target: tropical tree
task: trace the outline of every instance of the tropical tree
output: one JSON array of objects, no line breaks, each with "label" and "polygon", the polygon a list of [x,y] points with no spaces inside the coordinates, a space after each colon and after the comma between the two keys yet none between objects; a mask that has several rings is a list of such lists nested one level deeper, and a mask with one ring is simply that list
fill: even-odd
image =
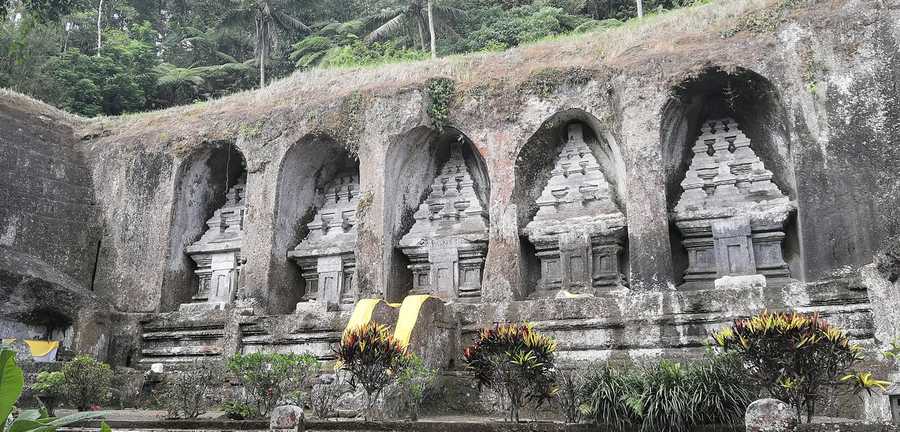
[{"label": "tropical tree", "polygon": [[[410,0],[406,5],[387,9],[368,18],[368,27],[374,28],[366,38],[367,42],[382,40],[392,36],[405,34],[413,41],[418,40],[421,49],[426,51],[430,48],[433,58],[436,57],[436,29],[449,34],[458,36],[452,25],[456,20],[466,14],[463,10],[450,6],[433,4],[433,0]],[[430,44],[426,44],[425,29],[428,28]]]},{"label": "tropical tree", "polygon": [[280,30],[289,33],[307,34],[311,32],[310,28],[299,19],[286,12],[291,9],[301,7],[297,0],[231,0],[232,4],[230,12],[223,19],[220,25],[226,27],[247,29],[252,21],[255,27],[255,43],[260,75],[260,87],[264,87],[266,80],[265,74],[266,62],[276,41],[276,32]]}]

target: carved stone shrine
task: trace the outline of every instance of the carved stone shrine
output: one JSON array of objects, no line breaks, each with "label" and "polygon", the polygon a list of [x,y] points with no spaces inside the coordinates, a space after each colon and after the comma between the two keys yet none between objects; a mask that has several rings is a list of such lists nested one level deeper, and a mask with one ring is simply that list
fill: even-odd
[{"label": "carved stone shrine", "polygon": [[449,158],[433,181],[430,193],[414,214],[415,223],[410,230],[400,241],[400,248],[412,263],[407,267],[413,272],[413,287],[410,294],[428,294],[448,300],[478,300],[481,295],[482,272],[488,245],[488,215],[476,190],[474,182],[458,145],[454,145],[451,149]]},{"label": "carved stone shrine", "polygon": [[712,287],[714,280],[721,277],[763,274],[767,280],[787,279],[791,274],[783,257],[782,244],[785,237],[784,226],[790,214],[797,208],[772,180],[773,175],[751,148],[751,143],[732,118],[704,122],[701,133],[693,148],[693,158],[682,184],[683,193],[672,214],[672,218],[683,236],[683,244],[687,251],[689,264],[684,277],[684,289]]},{"label": "carved stone shrine", "polygon": [[288,252],[288,257],[296,262],[300,268],[306,287],[301,303],[308,302],[318,302],[324,304],[328,310],[334,310],[351,307],[356,300],[357,295],[354,279],[356,265],[355,252],[357,240],[357,222],[356,213],[360,195],[358,172],[340,174],[324,188],[321,206],[312,220],[307,226],[309,232],[305,239],[298,244],[295,249]]},{"label": "carved stone shrine", "polygon": [[245,215],[247,207],[245,192],[245,180],[241,179],[237,184],[230,188],[226,194],[226,202],[207,222],[208,229],[198,241],[187,247],[185,251],[197,265],[195,272],[199,280],[197,293],[192,297],[193,303],[182,304],[180,309],[215,309],[231,303],[238,289],[241,264],[241,250]]},{"label": "carved stone shrine", "polygon": [[523,231],[535,247],[537,256],[540,261],[540,279],[533,297],[550,297],[563,290],[581,294],[600,294],[624,285],[625,278],[621,275],[620,260],[624,242],[626,222],[625,217],[611,197],[610,187],[595,157],[584,140],[582,124],[573,123],[568,126],[567,140],[557,158],[549,180],[535,204],[540,208]]}]

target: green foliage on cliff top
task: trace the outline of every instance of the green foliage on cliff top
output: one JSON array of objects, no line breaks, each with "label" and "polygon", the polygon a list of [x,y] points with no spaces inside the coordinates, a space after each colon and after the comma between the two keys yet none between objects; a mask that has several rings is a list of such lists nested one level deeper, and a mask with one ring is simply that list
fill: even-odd
[{"label": "green foliage on cliff top", "polygon": [[[0,14],[0,85],[42,100],[65,110],[87,116],[110,115],[149,110],[202,101],[258,86],[261,40],[256,35],[255,18],[262,16],[255,0],[105,0],[102,5],[96,0],[2,0]],[[312,68],[357,67],[427,59],[429,48],[424,0],[277,0],[264,60],[267,79],[285,76],[293,71]],[[437,0],[434,4],[437,55],[442,56],[459,53],[500,50],[544,38],[618,25],[635,14],[634,2],[613,2],[606,0]],[[645,11],[655,11],[683,7],[689,0],[644,0]]]}]

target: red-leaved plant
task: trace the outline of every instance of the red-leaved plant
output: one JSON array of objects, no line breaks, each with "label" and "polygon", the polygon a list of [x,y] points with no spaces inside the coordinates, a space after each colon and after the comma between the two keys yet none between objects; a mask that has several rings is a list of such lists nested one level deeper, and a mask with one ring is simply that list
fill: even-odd
[{"label": "red-leaved plant", "polygon": [[398,376],[408,365],[411,357],[405,346],[393,338],[387,327],[373,321],[357,327],[346,330],[336,353],[338,358],[338,367],[350,374],[350,385],[354,387],[358,384],[365,390],[367,398],[366,403],[365,417],[367,421],[374,416],[373,409],[374,405],[384,388],[396,380]]},{"label": "red-leaved plant", "polygon": [[554,355],[557,343],[551,338],[536,332],[530,323],[521,324],[505,324],[481,330],[474,344],[464,350],[464,359],[468,370],[472,372],[480,388],[487,387],[506,400],[509,404],[508,419],[515,422],[519,422],[519,410],[529,402],[535,402],[538,406],[556,394]]}]

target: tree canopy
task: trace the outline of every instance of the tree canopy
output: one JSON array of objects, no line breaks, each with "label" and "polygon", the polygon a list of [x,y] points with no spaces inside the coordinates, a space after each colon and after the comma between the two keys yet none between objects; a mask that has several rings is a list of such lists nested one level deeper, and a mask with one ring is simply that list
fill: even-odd
[{"label": "tree canopy", "polygon": [[[196,102],[259,86],[297,70],[370,65],[427,59],[433,47],[437,56],[488,50],[500,50],[552,36],[619,24],[637,14],[635,0],[0,0],[0,85],[34,97],[74,113],[88,116],[121,114]],[[679,8],[684,0],[644,0],[644,10]]]}]

